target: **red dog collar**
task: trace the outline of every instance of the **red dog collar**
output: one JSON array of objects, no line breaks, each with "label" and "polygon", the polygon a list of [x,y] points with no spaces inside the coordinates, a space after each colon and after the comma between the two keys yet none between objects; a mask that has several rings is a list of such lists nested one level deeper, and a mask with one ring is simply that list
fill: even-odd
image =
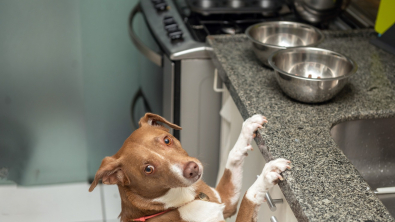
[{"label": "red dog collar", "polygon": [[148,219],[161,215],[168,212],[172,210],[173,209],[168,209],[168,210],[152,215],[138,218],[136,219],[132,219],[132,221],[146,221]]}]

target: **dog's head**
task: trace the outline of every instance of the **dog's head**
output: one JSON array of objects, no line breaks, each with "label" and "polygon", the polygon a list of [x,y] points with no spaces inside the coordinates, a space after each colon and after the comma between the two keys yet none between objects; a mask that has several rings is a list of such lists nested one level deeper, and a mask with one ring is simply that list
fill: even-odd
[{"label": "dog's head", "polygon": [[162,117],[151,113],[148,113],[140,119],[139,128],[132,133],[126,140],[118,152],[114,156],[104,158],[92,184],[89,191],[93,190],[101,179],[103,184],[117,184],[120,186],[126,186],[143,196],[147,198],[154,198],[162,194],[171,188],[187,187],[195,183],[201,178],[203,171],[202,163],[195,158],[188,156],[187,152],[182,148],[180,142],[173,136],[169,133],[169,129],[160,124],[159,122],[163,123],[176,130],[181,130],[181,127],[171,123]]}]

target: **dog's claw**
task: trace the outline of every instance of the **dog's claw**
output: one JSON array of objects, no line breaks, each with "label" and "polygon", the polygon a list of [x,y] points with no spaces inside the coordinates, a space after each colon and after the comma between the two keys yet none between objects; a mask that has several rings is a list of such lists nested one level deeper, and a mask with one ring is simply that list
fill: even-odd
[{"label": "dog's claw", "polygon": [[251,150],[252,152],[253,148],[251,145],[249,145],[244,148],[247,150]]},{"label": "dog's claw", "polygon": [[263,116],[259,114],[256,114],[244,121],[242,129],[242,133],[244,137],[247,141],[247,144],[250,144],[252,139],[256,137],[257,130],[263,128],[263,124],[267,123],[266,117]]},{"label": "dog's claw", "polygon": [[266,164],[262,172],[262,173],[265,183],[269,188],[278,183],[278,181],[283,181],[284,179],[281,175],[280,173],[288,169],[291,169],[291,166],[287,165],[291,162],[290,161],[283,158],[279,158],[271,161]]}]

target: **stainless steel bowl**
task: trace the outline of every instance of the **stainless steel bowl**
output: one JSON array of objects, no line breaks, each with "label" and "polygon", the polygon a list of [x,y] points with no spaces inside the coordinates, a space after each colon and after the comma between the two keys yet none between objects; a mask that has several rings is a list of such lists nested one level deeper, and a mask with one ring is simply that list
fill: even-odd
[{"label": "stainless steel bowl", "polygon": [[290,97],[301,102],[312,103],[324,102],[332,98],[344,87],[347,82],[349,77],[355,73],[357,69],[356,63],[351,59],[341,54],[328,50],[311,47],[300,47],[294,48],[280,50],[271,54],[268,61],[270,65],[275,71],[275,76],[282,90]]},{"label": "stainless steel bowl", "polygon": [[266,65],[269,65],[267,60],[272,53],[278,50],[283,49],[294,47],[307,46],[316,46],[324,40],[324,36],[321,31],[316,28],[312,26],[300,23],[295,22],[279,21],[273,22],[265,22],[256,24],[251,26],[247,29],[245,33],[252,43],[252,47],[255,54],[262,63]]}]

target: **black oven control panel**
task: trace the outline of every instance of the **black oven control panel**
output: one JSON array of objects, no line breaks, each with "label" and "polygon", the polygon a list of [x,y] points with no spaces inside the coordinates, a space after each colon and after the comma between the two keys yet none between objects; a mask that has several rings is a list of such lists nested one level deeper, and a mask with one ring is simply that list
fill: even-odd
[{"label": "black oven control panel", "polygon": [[205,48],[206,48],[206,44],[194,40],[192,36],[189,32],[182,18],[172,0],[141,0],[140,2],[141,10],[155,40],[157,41],[164,52],[170,59],[175,60],[194,58],[208,58]]},{"label": "black oven control panel", "polygon": [[155,9],[160,12],[162,11],[166,11],[168,8],[168,6],[165,0],[151,0],[151,1],[154,5]]},{"label": "black oven control panel", "polygon": [[174,16],[165,16],[163,20],[164,27],[167,32],[167,33],[169,37],[172,41],[177,40],[182,40],[183,33],[182,30],[179,29],[177,22],[173,17]]}]

